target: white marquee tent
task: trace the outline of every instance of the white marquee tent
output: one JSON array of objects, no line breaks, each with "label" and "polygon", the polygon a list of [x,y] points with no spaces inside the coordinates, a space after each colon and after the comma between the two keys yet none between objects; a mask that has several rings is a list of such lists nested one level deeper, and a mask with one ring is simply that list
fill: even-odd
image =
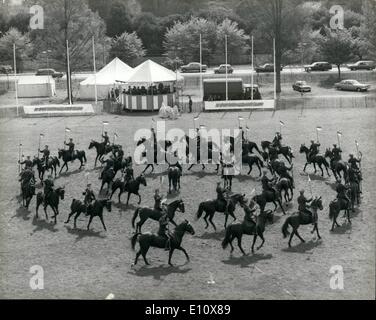
[{"label": "white marquee tent", "polygon": [[79,95],[80,99],[91,100],[95,100],[95,85],[97,85],[97,89],[98,99],[103,99],[107,97],[110,90],[116,85],[116,81],[119,80],[123,82],[127,79],[133,70],[133,69],[118,58],[115,58],[98,72],[97,72],[96,76],[93,74],[86,79],[80,83]]},{"label": "white marquee tent", "polygon": [[23,76],[19,78],[17,87],[18,91],[18,97],[21,98],[44,97],[50,97],[56,95],[55,84],[55,80],[50,76]]},{"label": "white marquee tent", "polygon": [[155,84],[165,82],[174,82],[177,80],[181,80],[184,78],[176,75],[176,73],[156,63],[151,60],[147,60],[141,64],[136,67],[125,81],[121,79],[117,78],[116,80],[130,84]]}]

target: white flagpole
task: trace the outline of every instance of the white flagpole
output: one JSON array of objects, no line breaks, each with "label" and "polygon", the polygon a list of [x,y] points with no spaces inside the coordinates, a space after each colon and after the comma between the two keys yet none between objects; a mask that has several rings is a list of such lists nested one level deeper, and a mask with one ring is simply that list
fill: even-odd
[{"label": "white flagpole", "polygon": [[252,34],[251,43],[252,41],[251,56],[251,62],[252,66],[251,71],[251,100],[253,100],[253,95],[254,79],[254,38]]},{"label": "white flagpole", "polygon": [[14,42],[13,46],[14,64],[14,77],[15,89],[16,107],[17,116],[19,116],[19,110],[18,93],[17,75],[16,57],[16,46]]},{"label": "white flagpole", "polygon": [[226,69],[225,67],[226,73],[226,101],[228,101],[228,71],[227,66],[228,62],[227,41],[227,35],[225,35],[225,59]]},{"label": "white flagpole", "polygon": [[276,54],[275,50],[276,52],[275,43],[275,38],[273,38],[273,52],[274,68],[274,98],[275,102],[277,98],[277,94],[276,90],[277,92],[276,79]]},{"label": "white flagpole", "polygon": [[201,97],[203,101],[203,84],[202,67],[202,36],[200,32],[200,47],[199,45],[200,49],[200,85]]},{"label": "white flagpole", "polygon": [[96,70],[96,60],[95,43],[95,39],[93,35],[92,39],[93,59],[93,69],[94,73],[95,91],[95,102],[97,105],[98,101],[97,85]]},{"label": "white flagpole", "polygon": [[71,80],[70,65],[69,48],[68,40],[66,40],[66,44],[67,62],[67,68],[68,86],[68,92],[69,96],[68,98],[69,100],[69,104],[72,105],[72,101],[71,84]]}]

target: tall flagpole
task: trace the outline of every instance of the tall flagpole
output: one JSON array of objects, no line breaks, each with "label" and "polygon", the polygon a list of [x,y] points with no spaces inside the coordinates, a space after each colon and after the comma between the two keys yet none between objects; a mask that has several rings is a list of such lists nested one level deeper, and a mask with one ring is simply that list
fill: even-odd
[{"label": "tall flagpole", "polygon": [[68,86],[68,90],[69,98],[68,96],[69,102],[69,104],[72,105],[72,100],[71,85],[71,81],[70,64],[69,49],[68,40],[66,40],[66,44],[67,64],[67,68]]},{"label": "tall flagpole", "polygon": [[252,34],[251,42],[252,46],[251,51],[251,62],[252,66],[251,71],[251,100],[253,100],[253,96],[254,88],[253,90],[254,84],[254,38]]},{"label": "tall flagpole", "polygon": [[274,99],[276,102],[277,96],[277,89],[276,80],[277,82],[276,75],[276,53],[275,38],[273,38],[273,51],[274,67]]},{"label": "tall flagpole", "polygon": [[17,116],[19,116],[19,110],[18,93],[17,75],[16,57],[16,46],[14,42],[13,46],[14,64],[14,76],[15,90],[16,106]]},{"label": "tall flagpole", "polygon": [[203,101],[203,85],[202,68],[202,35],[200,32],[200,85],[201,97]]},{"label": "tall flagpole", "polygon": [[228,60],[227,43],[227,35],[225,35],[225,59],[226,69],[225,67],[226,73],[226,102],[228,99],[228,66],[227,68]]},{"label": "tall flagpole", "polygon": [[97,105],[98,101],[97,85],[96,70],[96,60],[95,43],[95,39],[93,35],[92,39],[93,55],[93,67],[94,73],[95,91],[95,102]]}]

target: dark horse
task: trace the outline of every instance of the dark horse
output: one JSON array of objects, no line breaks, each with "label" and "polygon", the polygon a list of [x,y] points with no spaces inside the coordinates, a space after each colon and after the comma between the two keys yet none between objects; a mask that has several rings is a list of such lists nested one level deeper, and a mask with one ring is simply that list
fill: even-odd
[{"label": "dark horse", "polygon": [[[55,225],[57,222],[57,218],[56,218],[59,213],[58,207],[59,203],[59,199],[63,200],[64,198],[65,191],[64,187],[60,187],[60,188],[55,189],[50,192],[47,198],[44,202],[44,210],[47,222],[48,220],[47,210],[47,206],[50,206],[54,213],[54,217],[53,215]],[[43,193],[39,192],[37,195],[36,210],[36,217],[38,220],[38,210],[44,199]]]},{"label": "dark horse", "polygon": [[323,164],[325,168],[328,176],[330,176],[329,169],[328,171],[329,165],[329,164],[325,158],[325,156],[319,154],[311,156],[308,147],[307,147],[303,144],[302,144],[299,151],[301,153],[305,153],[306,157],[306,163],[303,170],[305,172],[308,164],[313,164],[314,168],[315,175],[317,171],[316,167],[316,163],[318,165],[321,171],[321,176],[323,177],[324,176],[324,172],[322,166]]},{"label": "dark horse", "polygon": [[151,168],[151,173],[155,172],[154,171],[154,164],[157,165],[160,159],[158,159],[158,151],[162,153],[166,153],[167,150],[172,146],[172,142],[168,140],[154,141],[153,137],[149,139],[143,138],[138,141],[136,145],[137,147],[141,145],[142,144],[144,144],[147,150],[143,152],[143,156],[146,156],[147,151],[148,152],[153,152],[153,163],[147,163],[147,165],[143,171],[142,173],[146,172],[148,168]]},{"label": "dark horse", "polygon": [[141,184],[145,186],[146,187],[147,185],[145,177],[142,173],[141,175],[136,178],[136,179],[131,181],[126,184],[119,179],[115,180],[112,185],[112,192],[110,198],[111,199],[113,195],[116,191],[117,189],[121,189],[120,190],[118,197],[119,203],[121,202],[120,198],[122,193],[127,192],[128,192],[127,202],[126,204],[128,205],[131,193],[132,194],[138,195],[139,199],[138,204],[142,203],[141,202],[141,197],[139,193],[139,189]]},{"label": "dark horse", "polygon": [[39,158],[34,158],[33,161],[33,166],[37,166],[39,180],[43,181],[44,175],[46,171],[50,170],[51,176],[53,173],[56,179],[57,173],[57,167],[60,167],[60,163],[59,159],[55,156],[56,157],[51,157],[47,160],[47,164],[45,167],[45,161]]},{"label": "dark horse", "polygon": [[[205,228],[206,230],[209,226],[207,219],[209,216],[209,222],[213,227],[216,232],[216,227],[212,220],[214,216],[215,212],[220,212],[225,213],[226,209],[226,202],[221,200],[216,199],[214,200],[210,200],[200,203],[198,210],[196,214],[197,220],[201,217],[203,212],[205,212],[204,220],[206,224]],[[227,214],[225,214],[225,222],[224,226],[226,229],[228,217],[229,214],[233,218],[235,222],[236,218],[234,213],[237,203],[243,203],[245,196],[244,194],[235,193],[230,196],[229,204],[227,210]]]},{"label": "dark horse", "polygon": [[244,221],[243,223],[233,224],[227,227],[224,240],[222,242],[222,246],[225,250],[229,243],[231,248],[231,254],[234,250],[232,242],[237,237],[238,246],[242,253],[246,255],[241,245],[242,241],[242,237],[244,234],[249,235],[253,235],[252,252],[254,254],[254,248],[258,235],[262,239],[262,243],[257,248],[258,251],[263,245],[265,241],[263,234],[267,220],[271,223],[273,222],[273,215],[271,210],[263,211],[258,215],[256,219],[256,223],[248,222]]},{"label": "dark horse", "polygon": [[[136,225],[136,232],[141,232],[141,228],[148,218],[152,219],[158,222],[163,213],[159,210],[146,207],[140,207],[135,210],[132,220],[132,227],[135,228],[135,222],[138,215],[140,219]],[[167,214],[170,222],[177,226],[174,220],[175,213],[177,210],[184,214],[185,208],[183,200],[179,199],[181,200],[176,200],[171,203],[167,205]]]},{"label": "dark horse", "polygon": [[[164,237],[154,234],[147,233],[145,234],[136,233],[131,240],[132,248],[134,251],[137,240],[138,240],[140,246],[140,250],[136,254],[135,260],[132,266],[137,264],[138,259],[141,254],[144,260],[145,264],[149,265],[149,264],[146,258],[146,255],[150,247],[152,247],[164,249],[166,246],[167,237]],[[168,264],[172,266],[171,259],[173,253],[175,249],[182,251],[185,255],[189,262],[189,257],[185,249],[181,245],[184,234],[187,232],[194,236],[195,232],[193,228],[187,220],[186,220],[178,225],[175,229],[171,237],[169,245],[169,253]]]},{"label": "dark horse", "polygon": [[95,161],[94,167],[96,167],[97,161],[97,160],[102,161],[104,156],[105,155],[114,150],[114,146],[109,145],[104,142],[99,142],[92,140],[91,141],[89,145],[89,149],[91,149],[95,147],[97,154]]},{"label": "dark horse", "polygon": [[314,226],[311,233],[317,232],[318,239],[321,239],[318,228],[318,216],[317,211],[318,209],[323,210],[322,200],[320,196],[319,198],[316,197],[312,202],[310,206],[312,210],[312,215],[308,215],[307,213],[296,213],[287,218],[284,223],[282,227],[282,232],[285,239],[289,234],[288,228],[290,224],[293,229],[289,239],[288,246],[291,247],[291,242],[294,235],[295,235],[304,243],[304,239],[300,236],[297,230],[301,224],[302,225],[313,224]]},{"label": "dark horse", "polygon": [[171,193],[171,185],[172,185],[175,192],[178,192],[180,189],[180,182],[181,172],[179,168],[177,167],[169,167],[168,171],[169,189],[169,193]]},{"label": "dark horse", "polygon": [[329,157],[330,161],[330,167],[336,180],[337,180],[337,177],[342,178],[341,173],[342,171],[343,173],[343,177],[346,178],[347,174],[347,165],[345,161],[341,160],[334,160],[334,156],[333,153],[330,148],[327,148],[325,153],[325,157]]},{"label": "dark horse", "polygon": [[113,183],[113,180],[116,174],[115,170],[111,167],[104,171],[102,175],[102,182],[100,190],[100,192],[102,191],[105,184],[107,184],[107,193],[109,193],[109,189],[110,190]]},{"label": "dark horse", "polygon": [[276,211],[277,207],[277,203],[278,203],[284,215],[286,214],[284,209],[282,205],[281,196],[279,192],[277,190],[274,194],[272,191],[263,191],[261,195],[256,195],[251,199],[254,201],[260,206],[260,210],[264,212],[265,207],[268,202],[272,202],[275,206],[274,211]]},{"label": "dark horse", "polygon": [[359,205],[360,203],[360,191],[359,184],[355,182],[351,181],[353,182],[350,182],[349,194],[351,202],[351,208],[353,213],[355,210],[354,205],[355,207],[355,204]]},{"label": "dark horse", "polygon": [[267,148],[270,152],[271,149],[275,149],[277,153],[283,155],[287,161],[288,161],[290,165],[293,157],[294,159],[294,156],[291,147],[288,146],[274,147],[273,143],[272,143],[268,141],[262,141],[261,143],[262,149],[265,151]]},{"label": "dark horse", "polygon": [[22,201],[22,205],[26,207],[28,210],[30,202],[32,198],[35,194],[35,181],[34,176],[31,175],[29,178],[26,178],[21,181]]},{"label": "dark horse", "polygon": [[347,218],[348,223],[351,224],[350,213],[349,206],[346,205],[346,201],[342,199],[336,199],[330,203],[329,206],[329,218],[333,221],[331,230],[329,231],[333,231],[335,226],[340,227],[338,223],[337,222],[337,218],[340,212],[340,211],[344,210]]},{"label": "dark horse", "polygon": [[[293,188],[292,184],[290,180],[286,178],[282,178],[276,183],[275,187],[276,189],[280,194],[282,198],[282,190],[284,193],[284,198],[286,202],[290,202],[293,198]],[[291,196],[290,194],[291,192]]]},{"label": "dark horse", "polygon": [[59,172],[60,173],[65,166],[66,168],[66,173],[68,170],[68,164],[66,164],[70,161],[73,161],[77,159],[80,161],[80,165],[79,169],[81,169],[87,161],[85,151],[81,150],[81,151],[76,150],[72,156],[69,150],[59,149],[58,153],[59,157],[59,160],[61,157],[64,163]]},{"label": "dark horse", "polygon": [[248,164],[249,168],[249,170],[247,174],[250,175],[252,170],[253,165],[256,165],[259,170],[259,176],[263,175],[262,174],[261,168],[265,167],[263,162],[257,155],[253,154],[246,154],[242,156],[242,163],[244,164]]},{"label": "dark horse", "polygon": [[[213,159],[213,155],[217,155],[218,152],[216,153],[213,148],[217,150],[219,149],[217,145],[212,141],[203,141],[203,138],[200,137],[200,141],[199,143],[197,138],[192,138],[187,135],[185,135],[186,148],[186,156],[188,160],[191,153],[193,162],[189,167],[188,170],[189,172],[193,166],[197,164],[201,164],[202,168],[202,170],[205,170],[205,164],[201,161],[207,162],[210,160],[216,160],[218,159]],[[207,159],[201,159],[201,146],[207,146],[207,150],[204,151],[207,152]],[[218,172],[219,168],[219,164],[217,163],[216,171]],[[193,150],[193,153],[189,152]]]},{"label": "dark horse", "polygon": [[81,213],[85,212],[86,214],[90,216],[88,225],[87,226],[87,230],[89,230],[90,225],[94,217],[97,216],[99,217],[103,226],[104,230],[108,231],[107,230],[104,222],[103,215],[103,208],[106,208],[110,213],[112,208],[111,201],[108,199],[96,200],[94,203],[87,208],[80,200],[73,199],[71,205],[71,212],[68,217],[67,221],[64,223],[69,223],[71,217],[75,214],[76,214],[74,218],[74,228],[76,229],[77,228],[76,223],[77,218],[79,217]]}]

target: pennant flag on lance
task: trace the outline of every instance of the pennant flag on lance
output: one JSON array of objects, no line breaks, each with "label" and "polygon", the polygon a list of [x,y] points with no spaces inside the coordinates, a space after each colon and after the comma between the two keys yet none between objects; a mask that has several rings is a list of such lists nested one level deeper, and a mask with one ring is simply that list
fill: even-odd
[{"label": "pennant flag on lance", "polygon": [[103,125],[108,125],[110,123],[107,121],[103,121]]},{"label": "pennant flag on lance", "polygon": [[118,138],[118,134],[116,133],[114,133],[114,137],[117,138]]},{"label": "pennant flag on lance", "polygon": [[279,121],[279,122],[281,126],[285,126],[285,123],[283,121]]},{"label": "pennant flag on lance", "polygon": [[44,137],[44,134],[42,133],[40,133],[40,137]]},{"label": "pennant flag on lance", "polygon": [[319,132],[322,131],[322,127],[321,126],[317,126],[316,128],[317,142],[319,142]]},{"label": "pennant flag on lance", "polygon": [[341,131],[337,131],[337,134],[340,138],[342,136],[342,132]]},{"label": "pennant flag on lance", "polygon": [[309,173],[308,175],[308,183],[309,183],[311,198],[312,196],[312,192],[311,179]]},{"label": "pennant flag on lance", "polygon": [[244,119],[243,117],[238,115],[238,126],[241,127],[241,121],[245,120]]},{"label": "pennant flag on lance", "polygon": [[321,126],[317,126],[316,129],[318,131],[322,131],[323,130]]},{"label": "pennant flag on lance", "polygon": [[66,132],[71,132],[71,129],[67,127],[65,129]]},{"label": "pennant flag on lance", "polygon": [[251,129],[247,126],[249,125],[246,126],[246,131],[249,131]]},{"label": "pennant flag on lance", "polygon": [[340,146],[340,139],[342,136],[342,132],[341,131],[337,131],[337,137],[339,148]]}]

